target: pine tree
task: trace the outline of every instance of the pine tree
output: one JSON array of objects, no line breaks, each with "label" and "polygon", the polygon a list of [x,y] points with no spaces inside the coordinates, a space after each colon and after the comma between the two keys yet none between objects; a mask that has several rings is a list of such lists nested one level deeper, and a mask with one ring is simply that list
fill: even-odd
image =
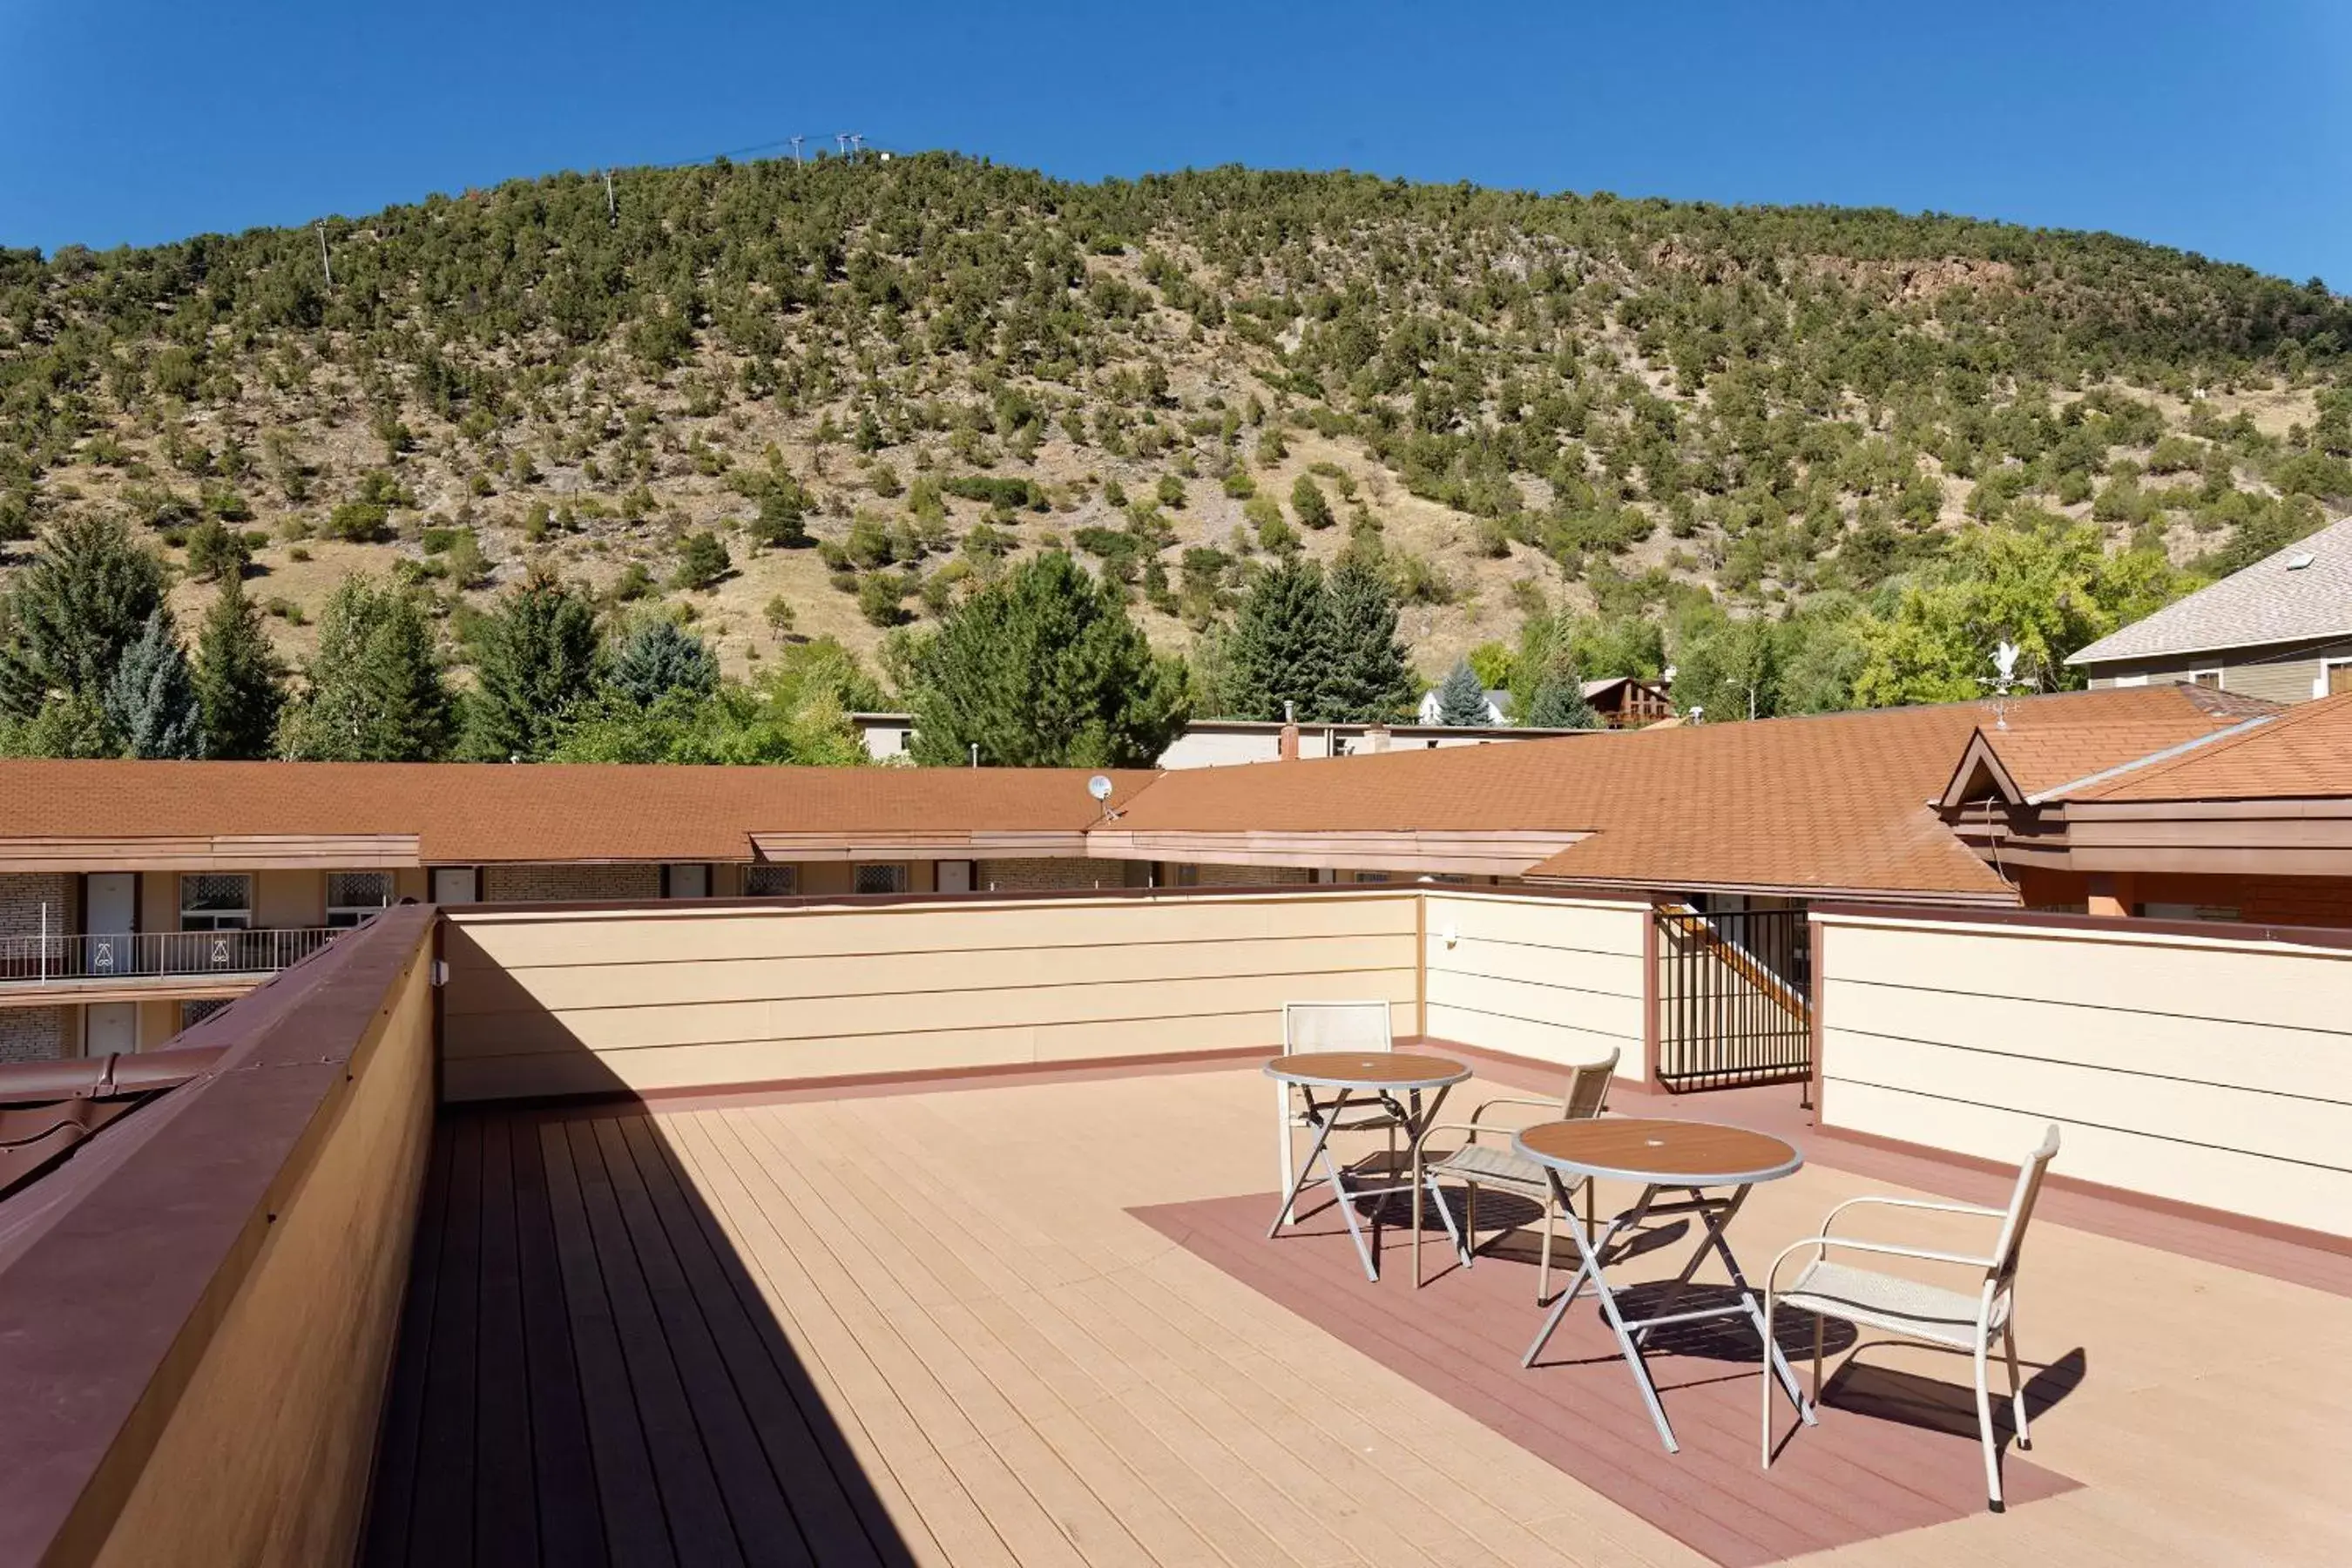
[{"label": "pine tree", "polygon": [[148,620],[163,603],[167,581],[163,563],[134,540],[121,521],[87,517],[58,524],[6,595],[5,616],[0,614],[0,715],[30,721],[58,693],[100,706],[124,652],[144,634]]},{"label": "pine tree", "polygon": [[1150,766],[1189,716],[1181,663],[1155,657],[1113,588],[1096,584],[1065,552],[1050,552],[1023,564],[950,610],[938,630],[910,646],[901,657],[917,727],[911,752],[918,763],[949,766],[966,763],[975,744],[982,763],[1008,766]]},{"label": "pine tree", "polygon": [[702,640],[666,618],[646,622],[629,636],[615,657],[607,676],[607,684],[615,693],[639,707],[649,706],[675,693],[696,700],[709,695],[719,683],[718,661]]},{"label": "pine tree", "polygon": [[1492,721],[1484,689],[1466,658],[1459,659],[1438,688],[1438,722],[1446,726],[1464,727],[1488,725]]},{"label": "pine tree", "polygon": [[263,759],[271,754],[276,730],[285,701],[284,669],[263,628],[257,606],[245,595],[241,583],[230,577],[206,614],[198,639],[194,675],[208,756],[222,759]]},{"label": "pine tree", "polygon": [[1529,727],[1546,729],[1591,729],[1600,727],[1600,718],[1582,694],[1581,684],[1571,673],[1549,675],[1538,684],[1523,721]]},{"label": "pine tree", "polygon": [[1294,484],[1292,493],[1292,505],[1302,525],[1311,530],[1319,531],[1332,526],[1335,519],[1328,501],[1311,476],[1300,473]]},{"label": "pine tree", "polygon": [[1242,604],[1226,650],[1229,689],[1239,718],[1274,721],[1286,717],[1286,707],[1299,721],[1322,721],[1335,716],[1327,710],[1333,682],[1336,637],[1331,599],[1320,565],[1301,558],[1282,563],[1260,577]]},{"label": "pine tree", "polygon": [[1331,676],[1319,718],[1342,722],[1384,722],[1411,709],[1415,690],[1405,650],[1396,635],[1397,610],[1388,581],[1372,563],[1353,554],[1344,555],[1328,580],[1334,637]]},{"label": "pine tree", "polygon": [[340,584],[321,615],[319,651],[308,668],[309,694],[285,721],[281,751],[294,760],[386,761],[437,761],[448,752],[454,727],[453,700],[445,680],[436,634],[426,609],[410,591],[355,574]]},{"label": "pine tree", "polygon": [[466,705],[464,752],[478,761],[542,760],[552,747],[572,709],[595,691],[600,643],[593,607],[586,595],[545,570],[533,570],[483,623],[476,665],[478,686]]},{"label": "pine tree", "polygon": [[145,759],[194,759],[205,754],[201,710],[190,668],[168,609],[160,606],[150,615],[139,637],[125,649],[106,689],[105,710],[129,756]]}]

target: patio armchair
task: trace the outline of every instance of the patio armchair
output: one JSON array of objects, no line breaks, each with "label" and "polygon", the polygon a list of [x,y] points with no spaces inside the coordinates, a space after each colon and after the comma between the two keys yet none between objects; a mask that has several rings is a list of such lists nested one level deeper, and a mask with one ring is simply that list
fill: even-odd
[{"label": "patio armchair", "polygon": [[[1559,1120],[1583,1120],[1603,1115],[1619,1057],[1614,1049],[1603,1059],[1576,1066],[1559,1100],[1528,1097],[1493,1097],[1475,1107],[1468,1122],[1436,1123],[1429,1131],[1450,1131],[1465,1134],[1461,1145],[1425,1166],[1424,1180],[1433,1201],[1442,1204],[1441,1177],[1461,1181],[1466,1187],[1465,1221],[1461,1228],[1458,1255],[1465,1268],[1472,1266],[1476,1249],[1476,1205],[1480,1187],[1492,1187],[1535,1201],[1541,1208],[1543,1227],[1537,1299],[1539,1305],[1549,1298],[1549,1279],[1555,1233],[1552,1186],[1548,1168],[1513,1151],[1507,1141],[1521,1126],[1487,1122],[1487,1112],[1496,1107],[1535,1108],[1555,1113]],[[1593,1212],[1593,1183],[1584,1182],[1583,1214],[1588,1224]],[[1499,1142],[1481,1142],[1498,1135]]]},{"label": "patio armchair", "polygon": [[[2016,1278],[2023,1240],[2047,1167],[2060,1147],[2059,1128],[2052,1123],[2039,1147],[2025,1156],[2006,1209],[1956,1203],[1871,1196],[1852,1199],[1832,1210],[1819,1235],[1793,1243],[1776,1256],[1766,1278],[1763,1339],[1770,1346],[1775,1311],[1792,1307],[1815,1315],[1812,1403],[1821,1399],[1824,1321],[1831,1319],[1971,1355],[1976,1408],[1990,1511],[2004,1511],[1989,1386],[1988,1359],[1997,1335],[2006,1361],[2018,1447],[2031,1448],[2026,1401],[2019,1375],[2014,1331]],[[1847,1210],[1864,1206],[1958,1214],[2000,1221],[1998,1237],[1989,1254],[1977,1256],[1836,1236],[1833,1226]],[[1948,1288],[1831,1259],[1832,1251],[1908,1258],[1976,1272],[1974,1289]],[[1763,1375],[1762,1463],[1769,1469],[1772,1458],[1771,1410],[1773,1380],[1768,1357]],[[1784,1264],[1801,1254],[1811,1255],[1786,1289],[1777,1284]]]},{"label": "patio armchair", "polygon": [[[1393,1040],[1390,1004],[1383,1000],[1351,1000],[1344,1001],[1285,1003],[1283,1009],[1284,1054],[1393,1050]],[[1305,1110],[1292,1105],[1290,1085],[1276,1082],[1282,1192],[1290,1192],[1296,1178],[1295,1131],[1312,1125]],[[1335,1124],[1334,1131],[1387,1131],[1390,1136],[1390,1156],[1393,1164],[1395,1134],[1402,1122],[1383,1105],[1368,1102],[1349,1108]]]}]

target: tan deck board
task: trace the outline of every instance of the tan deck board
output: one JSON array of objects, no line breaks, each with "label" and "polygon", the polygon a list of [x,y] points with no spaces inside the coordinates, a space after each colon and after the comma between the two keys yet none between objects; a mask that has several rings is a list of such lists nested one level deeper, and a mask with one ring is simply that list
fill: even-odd
[{"label": "tan deck board", "polygon": [[[1464,1473],[1438,1474],[1428,1459],[1435,1449],[1393,1409],[1349,1413],[1330,1397],[1363,1382],[1364,1365],[1353,1359],[1331,1387],[1286,1402],[1290,1419],[1303,1431],[1316,1430],[1355,1459],[1351,1431],[1379,1435],[1390,1488],[1405,1492],[1413,1504],[1455,1522],[1490,1560],[1545,1563],[1573,1560],[1517,1523],[1517,1496],[1495,1500],[1480,1495],[1492,1479]],[[1137,1266],[1106,1270],[1103,1286],[1117,1285],[1130,1295],[1133,1304],[1109,1309],[1138,1327],[1136,1342],[1157,1346],[1159,1358],[1179,1339],[1191,1342],[1192,1352],[1177,1370],[1179,1375],[1243,1374],[1234,1386],[1265,1420],[1264,1390],[1286,1386],[1297,1379],[1292,1365],[1267,1360],[1256,1347],[1279,1341],[1265,1334],[1200,1333],[1190,1313],[1169,1313],[1165,1285],[1137,1279],[1138,1268],[1157,1267],[1159,1258],[1142,1257]],[[1161,1152],[1151,1145],[1173,1138],[1167,1153],[1173,1158],[1198,1149],[1194,1132],[1156,1120],[1132,1152],[1147,1162]],[[1140,1254],[1153,1247],[1143,1228],[1128,1223],[1105,1226]],[[952,1129],[926,1121],[923,1142],[929,1148],[951,1147]],[[912,1122],[917,1117],[901,1112],[896,1120]],[[1555,1483],[1560,1479],[1547,1468],[1543,1473]]]},{"label": "tan deck board", "polygon": [[[1513,1415],[1491,1426],[1434,1374],[1394,1370],[1416,1350],[1396,1310],[1410,1257],[1391,1231],[1381,1287],[1333,1275],[1323,1316],[1306,1318],[1251,1276],[1307,1288],[1313,1236],[1260,1243],[1245,1226],[1218,1243],[1251,1267],[1237,1273],[1129,1211],[1222,1201],[1242,1216],[1273,1205],[1272,1098],[1251,1068],[645,1113],[530,1114],[438,1142],[441,1150],[512,1148],[514,1187],[465,1174],[427,1223],[446,1229],[438,1289],[486,1291],[471,1323],[511,1326],[516,1311],[567,1310],[589,1433],[599,1447],[596,1476],[613,1561],[791,1556],[784,1523],[807,1536],[880,1528],[886,1562],[1028,1564],[1617,1564],[1681,1568],[1707,1559],[1662,1527],[1675,1506],[1710,1510],[1727,1540],[1837,1519],[1865,1535],[1802,1561],[1900,1565],[2352,1561],[2340,1479],[2352,1460],[2352,1386],[2331,1373],[2352,1350],[2352,1299],[2044,1220],[2029,1248],[2019,1325],[2029,1361],[2084,1353],[2083,1381],[2036,1417],[2033,1462],[2081,1482],[2076,1490],[1892,1534],[1867,1532],[1903,1483],[1798,1432],[1790,1451],[1843,1480],[1820,1494],[1774,1470],[1669,1468],[1680,1494],[1632,1507],[1596,1487],[1626,1465],[1606,1447],[1559,1447],[1588,1415],[1515,1363],[1538,1317],[1528,1267],[1482,1259],[1493,1311],[1461,1320],[1469,1375]],[[482,1332],[425,1304],[408,1337],[456,1324],[457,1351],[413,1384],[405,1339],[395,1401],[406,1430],[462,1431],[465,1407],[442,1404],[472,1381],[483,1420],[513,1425],[520,1385]],[[1757,1189],[1733,1236],[1751,1270],[1849,1194],[1903,1190],[1841,1169],[1828,1143],[1797,1177]],[[1700,1398],[1709,1369],[1671,1357],[1659,1370],[1685,1442],[1753,1445],[1753,1373],[1731,1366],[1736,1400]],[[794,1498],[795,1478],[819,1450],[862,1475],[867,1493]],[[451,1498],[416,1532],[376,1531],[411,1555],[467,1510]],[[1947,1357],[1873,1350],[1871,1365],[1951,1380]],[[1430,1289],[1466,1300],[1433,1242]],[[505,1497],[474,1504],[485,1531],[517,1517]],[[553,1227],[518,1257],[501,1239],[511,1226]],[[528,1472],[500,1452],[472,1484]],[[818,1450],[788,1418],[816,1404]],[[1632,1386],[1593,1381],[1588,1396],[1622,1404]],[[1832,1409],[1847,1441],[1876,1418]],[[537,1289],[527,1310],[500,1293]]]},{"label": "tan deck board", "polygon": [[[807,1145],[830,1156],[825,1163],[878,1226],[903,1231],[908,1266],[928,1269],[953,1295],[932,1313],[957,1342],[975,1351],[1025,1417],[1076,1463],[1099,1451],[1118,1456],[1131,1474],[1101,1476],[1097,1482],[1161,1560],[1199,1561],[1191,1535],[1222,1534],[1227,1561],[1263,1562],[1277,1554],[1270,1539],[1126,1415],[1114,1395],[1136,1381],[1115,1358],[1100,1352],[1088,1358],[1092,1368],[1111,1375],[1106,1384],[1006,1304],[1003,1292],[1028,1305],[1044,1300],[979,1240],[993,1231],[992,1215],[983,1213],[978,1225],[944,1224],[924,1231],[926,1205],[908,1199],[906,1177],[871,1174],[857,1160],[873,1147],[822,1129],[811,1131]],[[1087,1441],[1075,1439],[1080,1428],[1092,1434]],[[953,1196],[926,1191],[925,1199]]]}]

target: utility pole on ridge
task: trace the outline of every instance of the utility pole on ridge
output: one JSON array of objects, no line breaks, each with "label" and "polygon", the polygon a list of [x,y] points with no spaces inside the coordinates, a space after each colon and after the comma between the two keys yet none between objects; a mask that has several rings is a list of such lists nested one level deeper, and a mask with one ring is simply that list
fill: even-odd
[{"label": "utility pole on ridge", "polygon": [[331,290],[333,284],[328,242],[323,220],[313,223],[318,235],[322,269],[326,289]]}]

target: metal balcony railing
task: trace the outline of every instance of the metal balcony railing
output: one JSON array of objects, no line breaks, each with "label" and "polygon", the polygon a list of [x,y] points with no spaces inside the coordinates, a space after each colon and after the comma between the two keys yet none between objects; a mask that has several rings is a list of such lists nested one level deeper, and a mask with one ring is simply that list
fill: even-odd
[{"label": "metal balcony railing", "polygon": [[321,948],[340,932],[331,927],[10,937],[0,938],[0,984],[71,982],[268,973],[282,970]]}]

